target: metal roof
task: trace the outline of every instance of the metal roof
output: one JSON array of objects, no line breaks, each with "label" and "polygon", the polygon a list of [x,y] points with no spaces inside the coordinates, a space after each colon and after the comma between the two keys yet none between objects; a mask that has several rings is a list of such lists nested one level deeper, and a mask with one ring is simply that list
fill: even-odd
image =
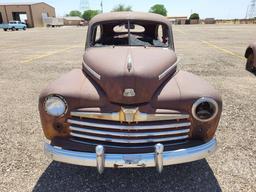
[{"label": "metal roof", "polygon": [[43,4],[45,4],[51,7],[54,7],[44,2],[12,2],[10,3],[0,3],[0,6],[13,6],[28,5]]},{"label": "metal roof", "polygon": [[90,22],[90,24],[92,24],[100,22],[115,20],[138,20],[149,21],[165,23],[168,25],[170,25],[170,21],[165,17],[161,15],[152,13],[138,12],[109,12],[111,13],[106,13],[100,14],[94,17]]}]

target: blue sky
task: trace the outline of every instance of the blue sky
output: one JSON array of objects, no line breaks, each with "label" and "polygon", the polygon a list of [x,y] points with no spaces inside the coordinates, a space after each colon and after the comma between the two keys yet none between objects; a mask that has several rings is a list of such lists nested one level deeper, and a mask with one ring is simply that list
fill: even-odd
[{"label": "blue sky", "polygon": [[[201,18],[213,17],[218,18],[245,18],[247,8],[251,0],[189,0],[103,0],[104,12],[110,11],[115,5],[120,4],[131,5],[134,11],[148,11],[151,6],[155,4],[164,4],[168,11],[168,16],[189,16],[191,12],[196,12],[200,14]],[[48,3],[56,8],[56,12],[58,16],[61,16],[73,9],[79,9],[80,5],[80,0],[42,0],[47,3]],[[100,9],[100,4],[101,0],[89,0],[89,5],[91,9]],[[21,2],[31,2],[31,0],[24,0],[20,1],[16,0],[0,0],[0,3]],[[36,0],[32,0],[32,2],[37,2]]]}]

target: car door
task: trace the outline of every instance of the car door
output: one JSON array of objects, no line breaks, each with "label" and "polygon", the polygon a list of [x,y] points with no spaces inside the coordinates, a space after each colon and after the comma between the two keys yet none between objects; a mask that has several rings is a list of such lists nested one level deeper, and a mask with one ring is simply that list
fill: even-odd
[{"label": "car door", "polygon": [[15,28],[19,29],[22,29],[23,27],[23,26],[22,22],[18,21],[20,22],[17,22],[17,27]]},{"label": "car door", "polygon": [[15,27],[15,26],[14,22],[11,21],[11,23],[10,21],[8,25],[10,30],[11,29],[14,27]]}]

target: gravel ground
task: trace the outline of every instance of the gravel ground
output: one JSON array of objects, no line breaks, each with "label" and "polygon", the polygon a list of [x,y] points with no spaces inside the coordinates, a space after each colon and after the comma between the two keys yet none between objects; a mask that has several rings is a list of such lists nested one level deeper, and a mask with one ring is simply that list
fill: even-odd
[{"label": "gravel ground", "polygon": [[185,164],[166,167],[160,176],[154,169],[127,169],[117,170],[107,169],[101,177],[95,169],[52,162],[43,155],[42,148],[44,137],[41,129],[37,107],[39,93],[48,83],[74,68],[80,68],[86,34],[86,28],[34,29],[26,31],[4,32],[0,31],[0,129],[0,192],[37,191],[154,191],[246,191],[256,191],[256,138],[255,134],[256,122],[256,96],[255,92],[256,84],[256,76],[244,70],[245,61],[243,54],[248,43],[255,39],[256,25],[196,25],[194,26],[175,26],[174,31],[177,53],[182,59],[180,68],[194,73],[207,80],[221,92],[224,102],[224,111],[217,134],[217,138],[219,142],[219,148],[216,153],[205,160]]}]

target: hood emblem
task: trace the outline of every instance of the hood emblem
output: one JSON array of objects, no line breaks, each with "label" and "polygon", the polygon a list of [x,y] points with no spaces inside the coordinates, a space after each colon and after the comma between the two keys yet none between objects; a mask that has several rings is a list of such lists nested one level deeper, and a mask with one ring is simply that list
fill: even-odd
[{"label": "hood emblem", "polygon": [[135,97],[136,95],[135,91],[133,90],[135,89],[132,89],[128,88],[130,89],[125,89],[123,93],[123,96],[126,97]]},{"label": "hood emblem", "polygon": [[132,65],[133,61],[132,63],[132,58],[130,54],[128,56],[127,68],[129,73],[132,69]]}]

